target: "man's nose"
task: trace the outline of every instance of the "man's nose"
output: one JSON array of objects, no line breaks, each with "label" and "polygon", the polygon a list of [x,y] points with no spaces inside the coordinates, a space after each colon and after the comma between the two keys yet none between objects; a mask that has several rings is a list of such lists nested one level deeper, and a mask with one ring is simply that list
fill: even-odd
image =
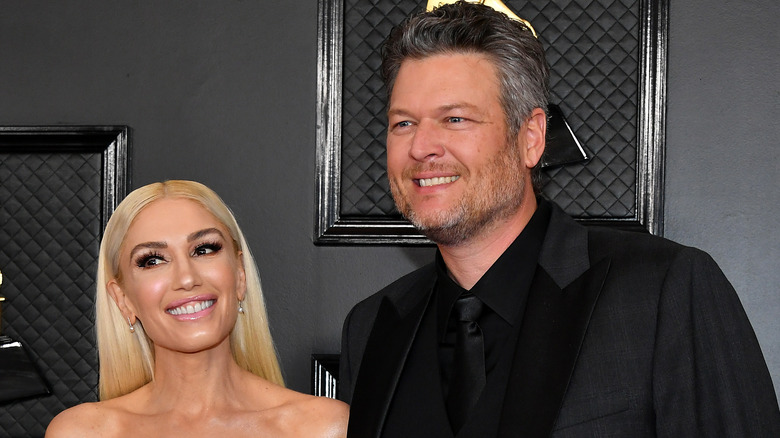
[{"label": "man's nose", "polygon": [[444,138],[441,128],[436,125],[433,121],[423,120],[417,126],[414,133],[410,149],[410,156],[414,159],[421,162],[428,161],[435,158],[441,157],[445,153]]}]

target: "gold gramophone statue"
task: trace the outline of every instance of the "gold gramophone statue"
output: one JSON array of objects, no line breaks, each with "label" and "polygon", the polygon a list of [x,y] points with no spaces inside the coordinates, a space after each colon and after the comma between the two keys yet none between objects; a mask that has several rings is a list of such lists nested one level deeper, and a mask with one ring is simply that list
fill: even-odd
[{"label": "gold gramophone statue", "polygon": [[[46,395],[50,392],[44,380],[25,350],[21,342],[14,340],[7,336],[2,335],[2,305],[6,298],[0,297],[0,405],[36,396]],[[2,272],[0,272],[0,287],[2,284]]]}]

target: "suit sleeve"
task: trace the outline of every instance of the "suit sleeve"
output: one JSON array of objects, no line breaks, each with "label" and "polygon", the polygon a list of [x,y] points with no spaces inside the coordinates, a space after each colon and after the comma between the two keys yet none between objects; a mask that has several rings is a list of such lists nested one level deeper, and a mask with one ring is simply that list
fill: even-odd
[{"label": "suit sleeve", "polygon": [[340,359],[339,363],[338,398],[348,404],[351,404],[351,402],[354,386],[354,377],[352,371],[352,365],[350,361],[350,324],[354,311],[354,307],[348,314],[345,319],[342,331]]},{"label": "suit sleeve", "polygon": [[653,368],[653,385],[657,435],[670,437],[693,436],[780,437],[780,413],[770,376],[753,329],[734,289],[709,255],[695,249],[687,248],[679,253],[671,264],[664,281],[658,309],[658,320]]}]

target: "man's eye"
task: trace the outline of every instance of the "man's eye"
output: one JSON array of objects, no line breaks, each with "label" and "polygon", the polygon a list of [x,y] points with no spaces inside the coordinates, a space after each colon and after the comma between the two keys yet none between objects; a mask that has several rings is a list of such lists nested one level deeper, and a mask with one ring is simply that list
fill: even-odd
[{"label": "man's eye", "polygon": [[448,117],[447,120],[450,123],[460,123],[465,121],[465,118],[461,117]]},{"label": "man's eye", "polygon": [[410,121],[402,121],[398,123],[395,126],[403,128],[404,127],[412,126]]}]

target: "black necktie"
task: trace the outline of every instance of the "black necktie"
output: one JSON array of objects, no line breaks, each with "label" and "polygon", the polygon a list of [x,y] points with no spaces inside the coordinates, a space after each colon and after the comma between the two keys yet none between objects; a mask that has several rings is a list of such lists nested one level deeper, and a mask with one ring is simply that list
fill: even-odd
[{"label": "black necktie", "polygon": [[450,422],[455,433],[457,433],[465,422],[471,410],[475,405],[485,385],[486,380],[485,369],[484,344],[482,331],[477,322],[483,307],[482,301],[471,293],[463,293],[455,303],[451,317],[458,321],[457,326],[452,379],[449,385],[449,392],[446,403]]}]

